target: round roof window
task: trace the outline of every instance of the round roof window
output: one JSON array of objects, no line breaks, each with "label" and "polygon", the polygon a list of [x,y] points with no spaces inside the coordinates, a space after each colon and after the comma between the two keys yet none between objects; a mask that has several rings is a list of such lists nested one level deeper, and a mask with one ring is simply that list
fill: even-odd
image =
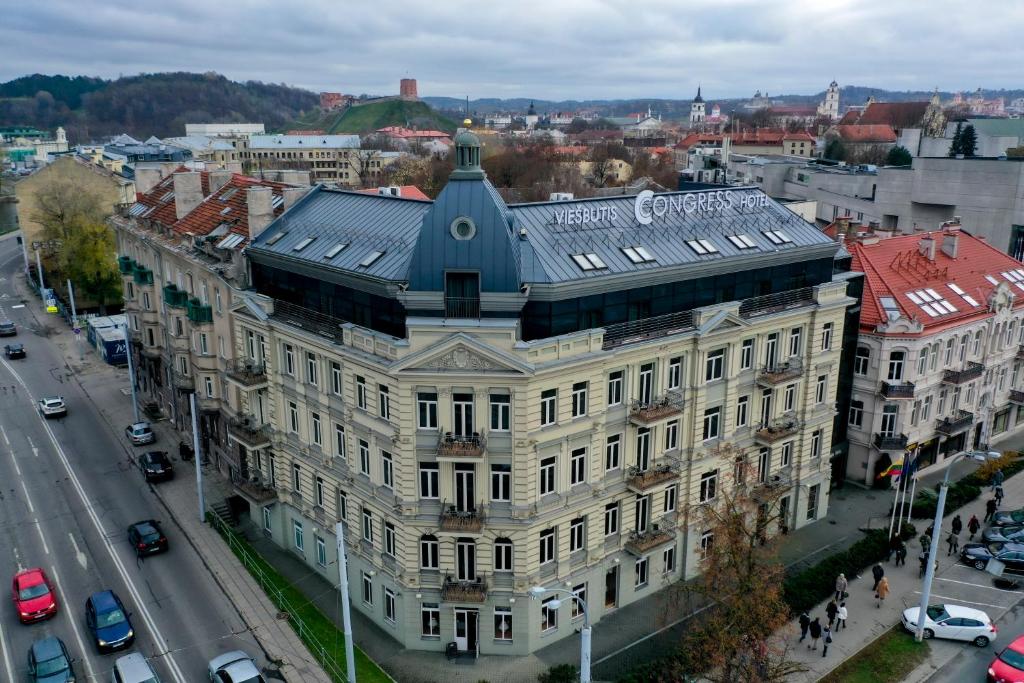
[{"label": "round roof window", "polygon": [[476,226],[472,219],[464,216],[460,216],[453,220],[450,227],[450,231],[453,237],[458,240],[470,240],[476,235]]}]

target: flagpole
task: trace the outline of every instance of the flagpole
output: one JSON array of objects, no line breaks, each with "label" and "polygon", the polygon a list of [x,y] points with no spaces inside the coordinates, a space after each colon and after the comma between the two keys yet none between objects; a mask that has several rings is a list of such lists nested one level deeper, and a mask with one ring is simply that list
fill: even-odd
[{"label": "flagpole", "polygon": [[912,507],[916,491],[916,482],[917,478],[916,473],[918,464],[917,461],[919,457],[919,451],[920,447],[915,449],[915,456],[911,464],[910,473],[912,481],[910,500],[910,504],[907,516],[906,523],[910,523]]},{"label": "flagpole", "polygon": [[[897,488],[895,492],[892,513],[888,537],[891,541],[896,518],[903,516],[897,510],[899,503],[900,495],[900,491],[903,487],[903,483],[904,479],[903,474],[903,464],[906,459],[905,453],[900,462],[900,477],[897,481]],[[890,465],[890,471],[892,468]]]}]

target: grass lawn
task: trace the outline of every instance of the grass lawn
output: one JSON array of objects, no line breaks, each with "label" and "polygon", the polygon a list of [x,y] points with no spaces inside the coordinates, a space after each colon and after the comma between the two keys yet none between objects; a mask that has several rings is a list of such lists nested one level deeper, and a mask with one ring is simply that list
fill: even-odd
[{"label": "grass lawn", "polygon": [[928,656],[930,647],[927,642],[916,643],[912,635],[898,626],[884,634],[823,678],[821,683],[899,683]]},{"label": "grass lawn", "polygon": [[[246,540],[222,524],[212,523],[222,536],[230,536],[229,546],[263,588],[268,597],[280,608],[284,599],[305,627],[301,632],[295,620],[289,623],[307,646],[315,658],[321,661],[325,658],[336,662],[339,671],[344,672],[346,668],[343,634],[341,630],[321,612],[296,588],[292,586],[248,544]],[[359,648],[355,646],[356,674],[361,683],[391,683],[392,679]],[[313,638],[324,649],[322,653],[314,642]]]}]

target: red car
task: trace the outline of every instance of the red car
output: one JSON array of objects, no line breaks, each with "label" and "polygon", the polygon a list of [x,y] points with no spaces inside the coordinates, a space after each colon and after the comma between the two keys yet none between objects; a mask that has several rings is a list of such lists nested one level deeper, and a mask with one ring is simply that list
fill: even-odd
[{"label": "red car", "polygon": [[12,584],[12,595],[19,618],[22,623],[30,623],[38,621],[54,616],[58,610],[56,595],[49,580],[41,568],[34,568],[22,571],[15,575]]},{"label": "red car", "polygon": [[1015,683],[1024,680],[1024,636],[1020,636],[1002,650],[989,666],[987,679],[989,683]]}]

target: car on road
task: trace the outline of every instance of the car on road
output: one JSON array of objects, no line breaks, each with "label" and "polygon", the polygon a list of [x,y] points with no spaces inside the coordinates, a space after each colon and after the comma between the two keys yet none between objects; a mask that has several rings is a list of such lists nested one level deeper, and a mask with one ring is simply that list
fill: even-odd
[{"label": "car on road", "polygon": [[32,683],[74,683],[75,677],[73,666],[73,662],[63,641],[56,637],[50,636],[35,641],[31,646],[28,653],[28,680]]},{"label": "car on road", "polygon": [[1024,636],[1019,636],[998,654],[989,666],[987,683],[1016,683],[1024,680]]},{"label": "car on road", "polygon": [[244,651],[232,651],[218,656],[209,662],[208,669],[210,683],[267,683],[252,659]]},{"label": "car on road", "polygon": [[155,434],[152,430],[149,422],[136,422],[126,427],[124,432],[133,445],[143,445],[155,442]]},{"label": "car on road", "polygon": [[977,569],[984,569],[990,559],[994,558],[1003,563],[1007,571],[1016,572],[1024,572],[1024,543],[968,543],[962,547],[960,557],[961,561]]},{"label": "car on road", "polygon": [[38,401],[39,410],[45,418],[60,417],[66,416],[67,412],[67,408],[63,397],[58,396],[52,397],[44,397]]},{"label": "car on road", "polygon": [[[927,640],[933,637],[970,642],[979,647],[984,647],[997,639],[997,628],[985,612],[972,608],[948,604],[946,605],[930,605],[927,609],[923,635]],[[919,608],[915,606],[904,610],[902,617],[902,625],[909,632],[913,633],[917,631]]]},{"label": "car on road", "polygon": [[999,543],[1011,542],[1016,543],[1024,543],[1024,525],[1010,525],[1006,526],[992,527],[985,530],[982,536],[982,540],[986,543],[994,542]]},{"label": "car on road", "polygon": [[0,337],[15,336],[17,335],[17,329],[15,323],[9,320],[0,321]]},{"label": "car on road", "polygon": [[115,662],[112,677],[113,683],[160,683],[160,679],[155,673],[143,655],[136,653],[131,653],[118,658]]},{"label": "car on road", "polygon": [[5,354],[8,359],[22,359],[26,357],[26,353],[23,344],[7,344],[5,347]]},{"label": "car on road", "polygon": [[55,592],[51,583],[42,568],[31,568],[18,572],[14,577],[12,583],[12,597],[20,622],[27,624],[49,618],[57,614],[58,606]]},{"label": "car on road", "polygon": [[998,511],[994,513],[991,522],[993,526],[997,526],[1020,525],[1024,524],[1024,509]]},{"label": "car on road", "polygon": [[165,552],[169,549],[168,540],[161,530],[158,522],[154,520],[143,520],[129,526],[127,532],[129,541],[136,550],[137,555],[145,555]]},{"label": "car on road", "polygon": [[99,653],[109,652],[129,647],[134,641],[135,634],[130,621],[130,615],[126,610],[117,595],[111,589],[92,594],[86,601],[86,626]]},{"label": "car on road", "polygon": [[173,466],[166,452],[162,451],[149,451],[139,455],[138,462],[140,469],[144,475],[146,482],[154,482],[168,480],[173,478]]}]

